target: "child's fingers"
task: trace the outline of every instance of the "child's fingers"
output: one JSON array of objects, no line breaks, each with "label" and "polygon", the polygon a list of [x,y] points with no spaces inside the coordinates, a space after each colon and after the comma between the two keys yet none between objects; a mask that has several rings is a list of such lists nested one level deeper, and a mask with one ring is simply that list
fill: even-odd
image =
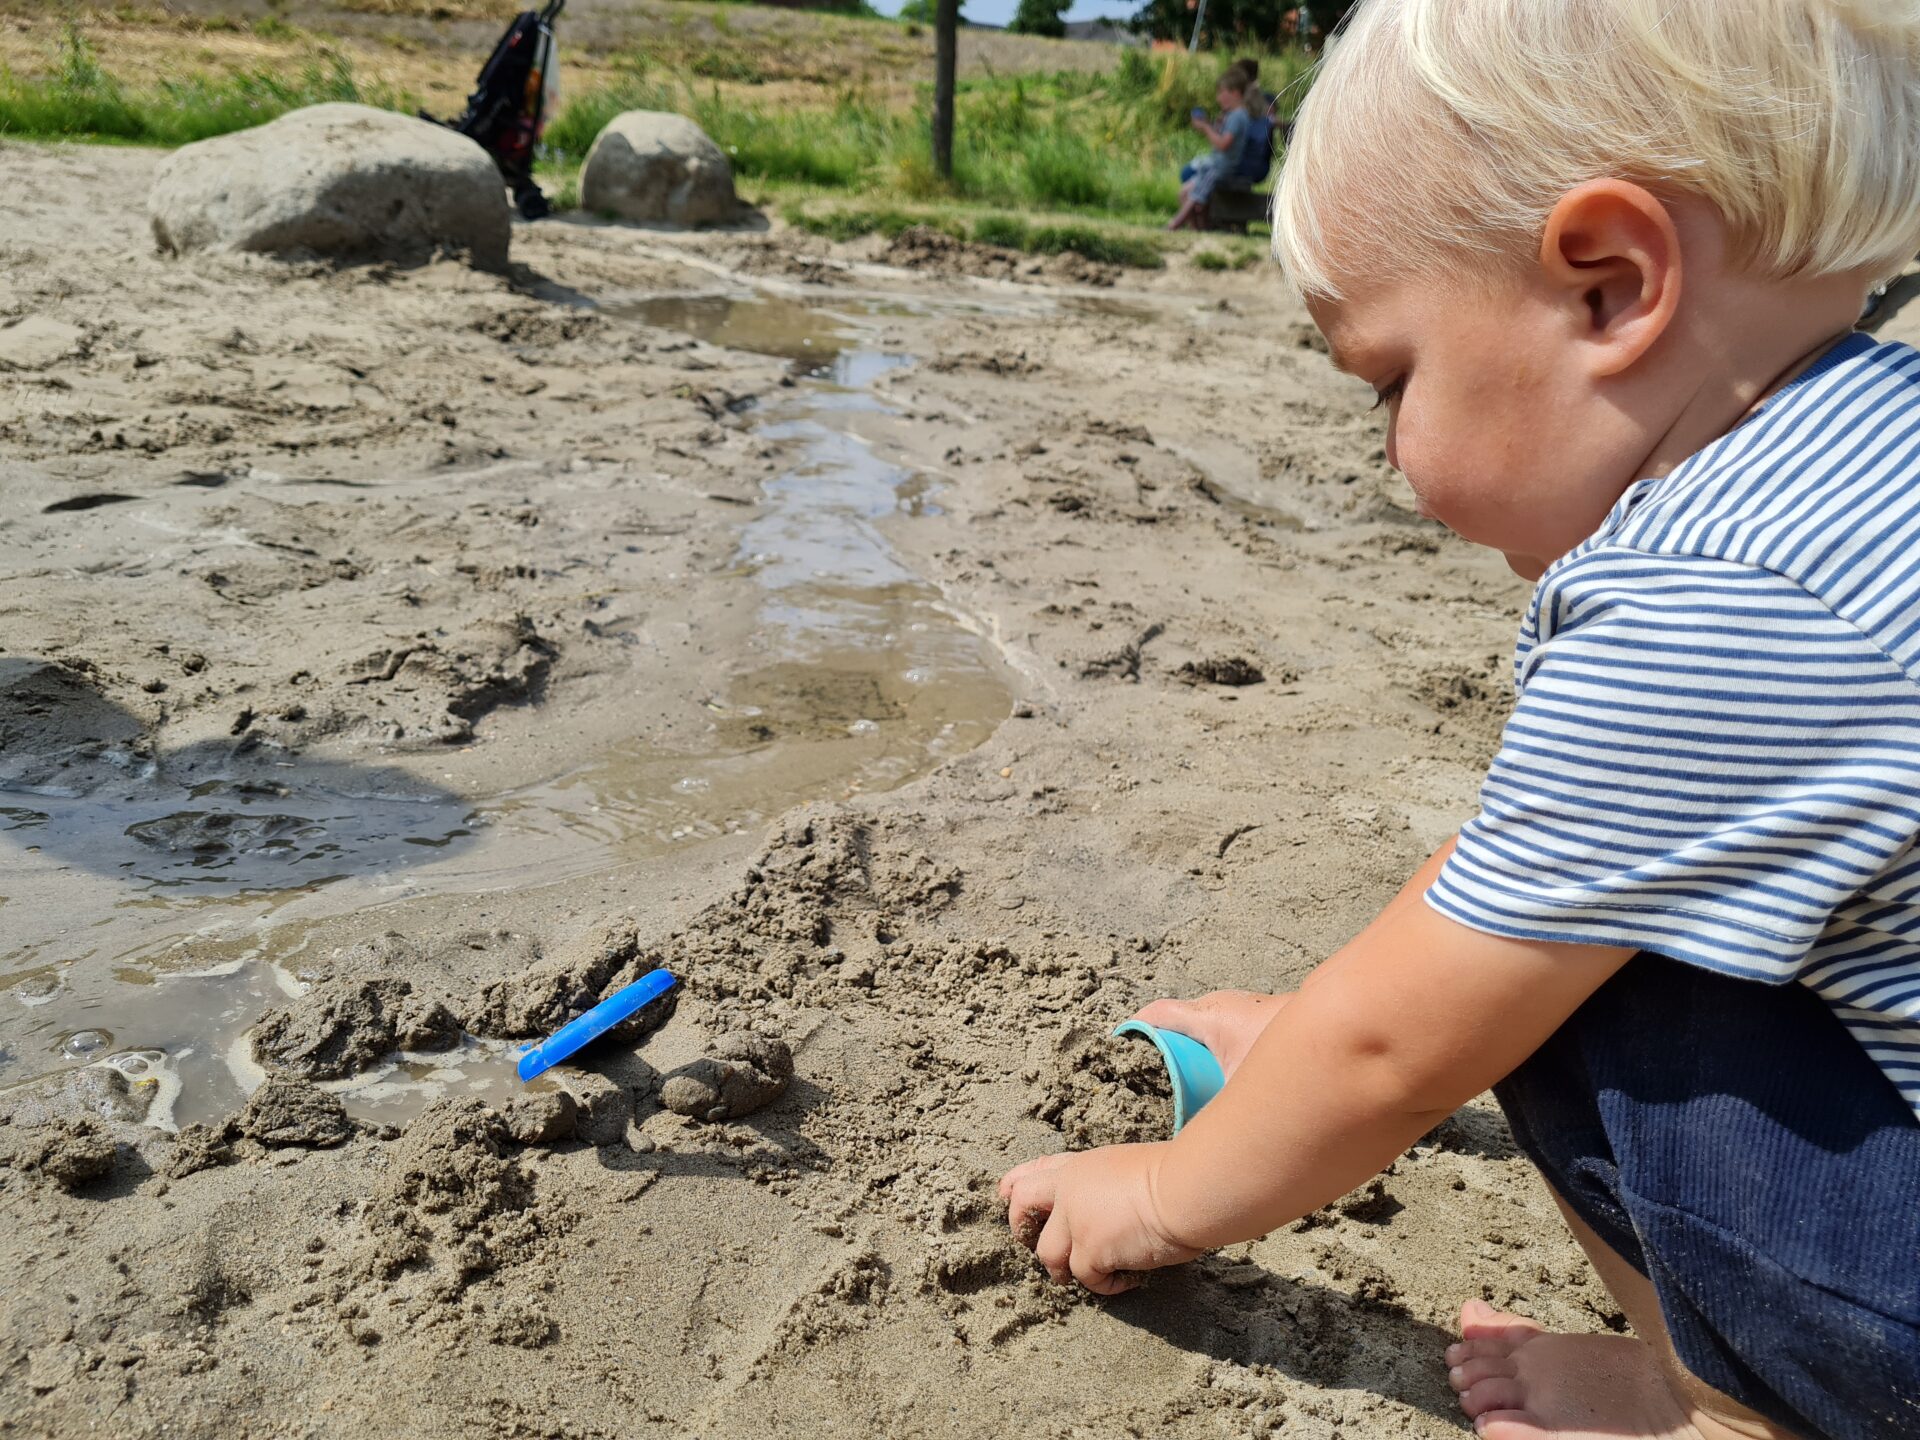
[{"label": "child's fingers", "polygon": [[1067,1284],[1075,1277],[1071,1265],[1072,1241],[1065,1213],[1055,1209],[1050,1215],[1034,1247],[1034,1254],[1055,1283]]},{"label": "child's fingers", "polygon": [[1161,998],[1149,1003],[1136,1012],[1132,1018],[1162,1028],[1178,1030],[1178,1021],[1189,1016],[1193,1009],[1193,1002],[1169,998]]},{"label": "child's fingers", "polygon": [[1060,1155],[1037,1157],[1013,1168],[1003,1175],[997,1188],[1002,1199],[1009,1201],[1022,1184],[1058,1168],[1068,1157]]},{"label": "child's fingers", "polygon": [[1030,1250],[1035,1248],[1051,1211],[1027,1210],[1016,1212],[1009,1210],[1009,1222],[1017,1243]]},{"label": "child's fingers", "polygon": [[1028,1249],[1036,1249],[1048,1218],[1054,1210],[1055,1184],[1052,1172],[1057,1170],[1062,1157],[1044,1157],[1017,1167],[1002,1178],[1000,1192],[1008,1207],[1008,1219],[1015,1238]]},{"label": "child's fingers", "polygon": [[1085,1246],[1069,1258],[1073,1277],[1091,1292],[1105,1296],[1116,1295],[1136,1287],[1142,1278],[1139,1271],[1109,1269],[1091,1260]]}]

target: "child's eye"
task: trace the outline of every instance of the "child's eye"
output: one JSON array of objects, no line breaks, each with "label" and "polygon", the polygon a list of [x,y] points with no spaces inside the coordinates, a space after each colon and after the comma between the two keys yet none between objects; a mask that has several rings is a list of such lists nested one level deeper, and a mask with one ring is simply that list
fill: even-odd
[{"label": "child's eye", "polygon": [[1376,389],[1376,400],[1370,410],[1377,410],[1387,405],[1402,393],[1406,385],[1405,378],[1394,380],[1391,384]]}]

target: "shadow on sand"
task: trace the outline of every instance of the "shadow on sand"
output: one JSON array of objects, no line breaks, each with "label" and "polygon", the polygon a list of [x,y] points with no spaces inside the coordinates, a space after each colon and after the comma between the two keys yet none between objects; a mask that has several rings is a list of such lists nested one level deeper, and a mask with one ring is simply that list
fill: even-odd
[{"label": "shadow on sand", "polygon": [[469,803],[392,767],[302,758],[247,735],[156,752],[139,718],[109,698],[86,671],[36,658],[0,656],[0,844],[99,874],[120,876],[144,889],[189,889],[204,893],[286,889],[418,863],[466,845],[474,837]]}]

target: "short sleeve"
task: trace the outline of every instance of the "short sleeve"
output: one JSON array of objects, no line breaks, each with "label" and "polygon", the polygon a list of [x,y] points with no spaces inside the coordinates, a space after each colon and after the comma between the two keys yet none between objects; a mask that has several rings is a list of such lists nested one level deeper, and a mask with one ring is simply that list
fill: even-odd
[{"label": "short sleeve", "polygon": [[1920,830],[1920,688],[1870,640],[1790,579],[1726,561],[1628,553],[1577,558],[1557,584],[1543,581],[1517,663],[1518,699],[1471,820],[1426,897],[1433,909],[1483,932],[1523,938],[1638,947],[1724,972],[1777,982],[1795,979],[1834,915],[1905,854]]}]

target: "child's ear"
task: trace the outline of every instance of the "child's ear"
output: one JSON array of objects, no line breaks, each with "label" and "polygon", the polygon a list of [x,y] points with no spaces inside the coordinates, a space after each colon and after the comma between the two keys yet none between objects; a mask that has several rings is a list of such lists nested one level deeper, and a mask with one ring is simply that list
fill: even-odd
[{"label": "child's ear", "polygon": [[1682,284],[1681,239],[1668,209],[1648,190],[1631,182],[1603,179],[1584,183],[1565,194],[1549,214],[1542,240],[1540,259],[1546,282],[1576,311],[1585,341],[1596,348],[1592,360],[1596,376],[1617,375],[1637,362],[1665,332],[1678,307]]}]

